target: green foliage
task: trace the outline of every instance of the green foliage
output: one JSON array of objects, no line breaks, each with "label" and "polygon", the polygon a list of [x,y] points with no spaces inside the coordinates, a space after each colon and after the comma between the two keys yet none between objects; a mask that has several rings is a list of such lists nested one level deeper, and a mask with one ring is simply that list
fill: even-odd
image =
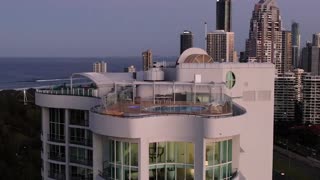
[{"label": "green foliage", "polygon": [[[0,164],[0,179],[29,180],[41,180],[41,160],[40,155],[41,143],[40,139],[41,125],[41,112],[39,107],[37,107],[33,104],[23,105],[21,92],[10,90],[9,91],[0,91]],[[29,93],[34,97],[34,90],[28,90]]]}]

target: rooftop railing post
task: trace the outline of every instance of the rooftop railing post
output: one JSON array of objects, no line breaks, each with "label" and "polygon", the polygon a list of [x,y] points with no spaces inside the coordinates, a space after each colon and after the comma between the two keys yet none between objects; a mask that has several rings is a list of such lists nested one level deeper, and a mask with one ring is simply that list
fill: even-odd
[{"label": "rooftop railing post", "polygon": [[153,104],[155,104],[155,82],[153,82]]},{"label": "rooftop railing post", "polygon": [[175,95],[176,95],[175,92],[175,82],[173,82],[173,104],[175,104],[175,98],[176,100]]},{"label": "rooftop railing post", "polygon": [[193,102],[195,105],[196,101],[196,83],[194,83],[194,87],[192,88],[194,88],[193,97]]}]

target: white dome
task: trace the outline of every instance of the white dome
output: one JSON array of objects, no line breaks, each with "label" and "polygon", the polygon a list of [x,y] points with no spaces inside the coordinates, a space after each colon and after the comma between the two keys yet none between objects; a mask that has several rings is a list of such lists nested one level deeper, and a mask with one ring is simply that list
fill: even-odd
[{"label": "white dome", "polygon": [[183,63],[184,63],[187,58],[191,55],[197,54],[198,55],[208,55],[206,51],[200,48],[190,48],[186,50],[180,55],[180,56],[177,62],[178,64]]}]

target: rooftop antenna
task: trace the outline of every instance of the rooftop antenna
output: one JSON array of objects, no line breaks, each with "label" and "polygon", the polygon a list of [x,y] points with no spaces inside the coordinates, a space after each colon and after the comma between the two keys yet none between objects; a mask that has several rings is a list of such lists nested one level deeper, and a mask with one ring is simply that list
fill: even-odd
[{"label": "rooftop antenna", "polygon": [[205,48],[204,48],[207,52],[207,22],[204,23],[205,29]]},{"label": "rooftop antenna", "polygon": [[22,89],[24,90],[19,90],[17,96],[18,101],[24,104],[24,105],[28,105],[29,103],[34,104],[34,100],[32,99],[34,99],[33,95],[30,94],[27,90],[28,89]]}]

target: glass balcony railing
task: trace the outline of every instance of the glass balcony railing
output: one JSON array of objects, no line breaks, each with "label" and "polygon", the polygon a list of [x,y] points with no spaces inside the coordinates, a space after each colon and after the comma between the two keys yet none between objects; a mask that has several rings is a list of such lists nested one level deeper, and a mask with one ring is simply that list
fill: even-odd
[{"label": "glass balcony railing", "polygon": [[173,97],[166,95],[158,96],[153,99],[143,99],[138,97],[133,101],[115,101],[111,103],[107,103],[105,107],[99,106],[93,108],[93,111],[102,114],[116,116],[142,116],[162,114],[187,114],[191,115],[214,116],[227,116],[232,115],[232,102],[230,97],[224,96],[222,98],[218,99],[202,101],[197,99],[195,100],[173,100]]},{"label": "glass balcony railing", "polygon": [[98,90],[93,88],[61,88],[59,89],[37,89],[37,93],[45,94],[56,95],[61,95],[78,96],[94,97],[98,97]]},{"label": "glass balcony railing", "polygon": [[138,82],[133,84],[123,84],[115,85],[114,89],[106,95],[102,106],[93,108],[93,111],[103,114],[115,116],[141,116],[163,114],[184,114],[208,116],[223,116],[232,115],[232,99],[224,93],[225,86],[224,84],[208,83],[203,83],[171,82],[158,82],[152,83],[146,82],[140,83]]},{"label": "glass balcony railing", "polygon": [[79,119],[70,119],[70,125],[82,126],[87,127],[89,126],[89,120]]},{"label": "glass balcony railing", "polygon": [[74,156],[70,156],[70,162],[73,163],[80,164],[88,166],[92,166],[92,159],[78,158],[80,157]]},{"label": "glass balcony railing", "polygon": [[48,158],[51,160],[63,162],[65,162],[65,158],[66,160],[65,155],[65,154],[58,153],[54,152],[49,152],[48,154]]},{"label": "glass balcony railing", "polygon": [[49,178],[57,180],[66,180],[65,173],[63,172],[57,172],[49,171],[48,174]]},{"label": "glass balcony railing", "polygon": [[92,180],[93,178],[93,177],[79,176],[72,176],[71,175],[70,180]]},{"label": "glass balcony railing", "polygon": [[63,135],[49,134],[48,135],[48,141],[56,142],[60,143],[64,143],[65,141],[65,136]]},{"label": "glass balcony railing", "polygon": [[81,145],[86,146],[92,146],[92,139],[88,139],[76,137],[70,137],[70,143],[73,144]]}]

